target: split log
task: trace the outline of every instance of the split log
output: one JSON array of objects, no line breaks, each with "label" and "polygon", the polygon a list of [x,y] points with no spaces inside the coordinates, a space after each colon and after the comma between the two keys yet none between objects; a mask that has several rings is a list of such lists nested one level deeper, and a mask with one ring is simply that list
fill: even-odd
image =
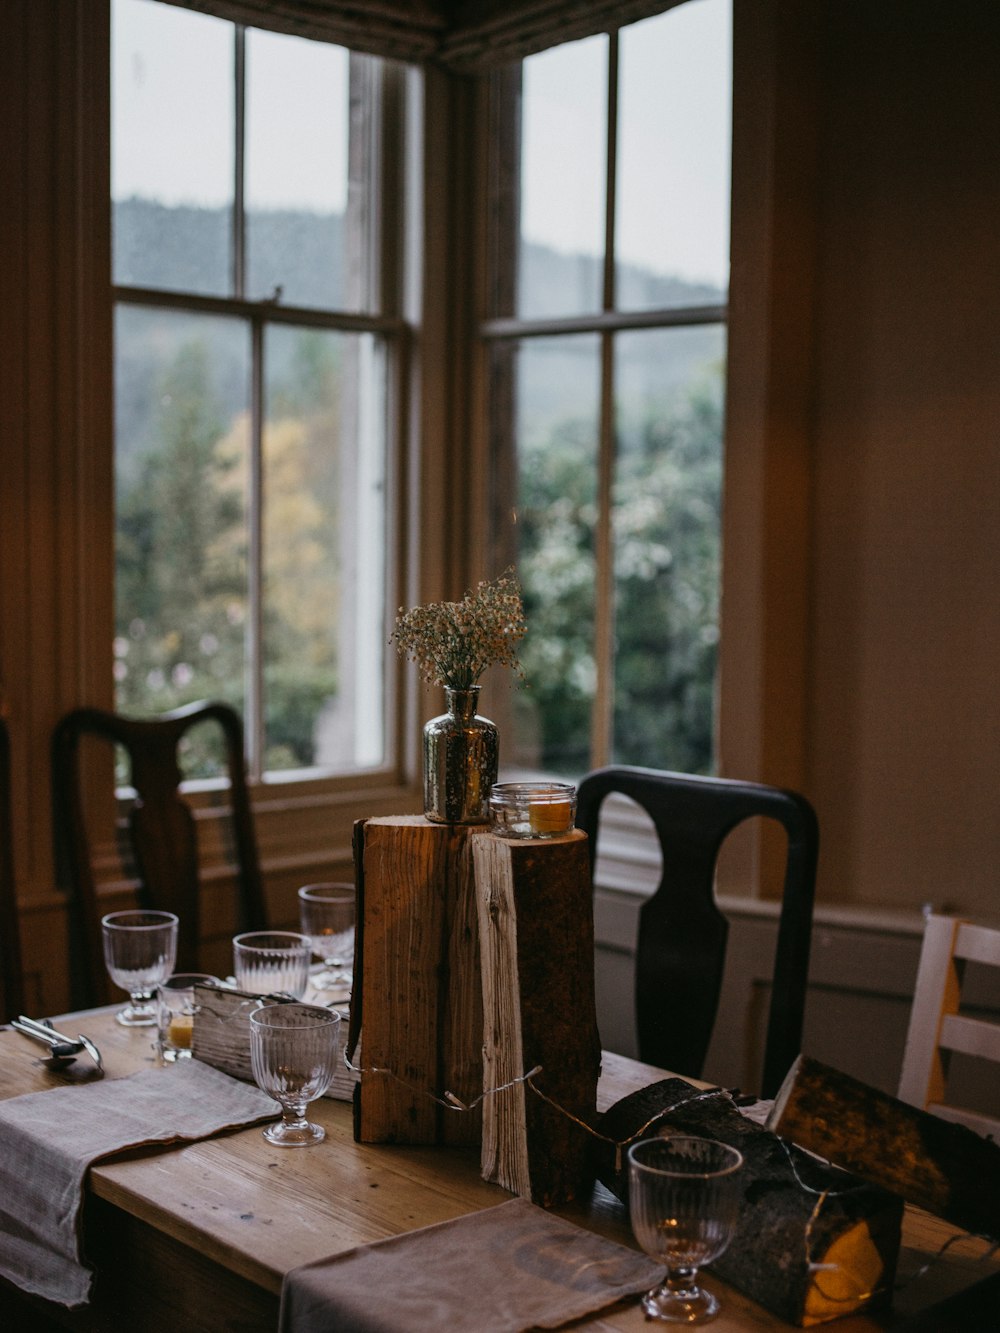
[{"label": "split log", "polygon": [[[288,1003],[289,999],[276,996],[261,996],[207,982],[197,982],[194,988],[196,1006],[192,1029],[192,1056],[242,1081],[254,1082],[250,1049],[250,1014],[263,1003]],[[334,1076],[325,1095],[331,1099],[351,1101],[357,1076],[339,1059]],[[341,1050],[346,1036],[346,1024],[341,1023]]]},{"label": "split log", "polygon": [[[482,1177],[545,1206],[568,1201],[590,1190],[593,1179],[589,1135],[579,1122],[590,1123],[596,1113],[596,1092],[601,1060],[594,985],[594,943],[592,893],[586,835],[575,830],[556,838],[512,840],[486,834],[473,842],[479,908],[484,1028]],[[542,1067],[532,1080],[538,1092],[518,1079],[537,1066]]]},{"label": "split log", "polygon": [[994,1239],[1000,1239],[1000,1147],[965,1127],[920,1110],[808,1057],[800,1056],[791,1068],[777,1096],[767,1126],[776,1133],[961,1228]]},{"label": "split log", "polygon": [[807,1328],[887,1301],[899,1251],[903,1205],[899,1199],[807,1155],[741,1114],[730,1095],[720,1089],[703,1089],[673,1077],[636,1092],[614,1104],[596,1124],[602,1138],[597,1149],[597,1178],[627,1204],[627,1146],[641,1139],[664,1134],[691,1134],[727,1143],[743,1153],[743,1199],[736,1231],[728,1250],[711,1265],[714,1273],[787,1322]]},{"label": "split log", "polygon": [[361,820],[355,827],[356,878],[359,890],[355,969],[349,1051],[353,1051],[363,1029],[364,1054],[355,1104],[355,1137],[362,1142],[481,1144],[482,1110],[449,1111],[436,1100],[449,1093],[468,1105],[482,1092],[482,1003],[475,885],[470,847],[484,828],[433,823],[418,815]]}]

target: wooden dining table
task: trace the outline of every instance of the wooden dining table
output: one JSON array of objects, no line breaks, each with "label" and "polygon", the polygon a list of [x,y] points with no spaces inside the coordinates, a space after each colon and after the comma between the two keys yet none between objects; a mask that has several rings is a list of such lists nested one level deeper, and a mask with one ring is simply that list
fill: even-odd
[{"label": "wooden dining table", "polygon": [[[89,1172],[84,1209],[84,1248],[97,1273],[91,1305],[69,1312],[0,1291],[0,1328],[33,1333],[47,1327],[141,1333],[276,1333],[282,1279],[290,1268],[496,1204],[510,1197],[504,1189],[481,1179],[478,1152],[472,1148],[359,1144],[354,1141],[351,1104],[325,1097],[310,1107],[310,1117],[325,1126],[325,1142],[300,1151],[270,1147],[258,1126],[183,1145],[129,1151],[95,1164]],[[908,1208],[893,1311],[848,1316],[833,1325],[844,1333],[863,1333],[893,1327],[907,1314],[996,1271],[982,1259],[984,1242],[963,1236],[939,1253],[955,1229]],[[84,1032],[101,1046],[108,1078],[120,1078],[159,1063],[150,1029],[126,1029],[115,1022],[113,1008],[58,1017],[55,1024],[69,1033]],[[51,1073],[38,1062],[39,1049],[17,1031],[0,1030],[0,1099],[53,1087],[86,1073],[83,1058],[66,1074]],[[791,1327],[708,1273],[704,1281],[720,1296],[723,1311],[713,1327],[721,1333],[776,1333]],[[587,1200],[556,1210],[577,1224],[625,1244],[633,1244],[622,1204],[598,1183]],[[664,1072],[612,1053],[605,1053],[598,1097],[600,1109],[662,1077]],[[626,1333],[649,1327],[635,1299],[595,1314],[572,1327]],[[477,1332],[489,1327],[482,1311],[475,1311],[466,1327]]]}]

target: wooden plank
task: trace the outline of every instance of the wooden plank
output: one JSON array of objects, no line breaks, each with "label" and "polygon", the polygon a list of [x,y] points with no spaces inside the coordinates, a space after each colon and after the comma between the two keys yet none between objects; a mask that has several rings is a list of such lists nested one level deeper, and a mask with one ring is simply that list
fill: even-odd
[{"label": "wooden plank", "polygon": [[803,1055],[798,1058],[781,1087],[767,1125],[781,1136],[967,1230],[1000,1240],[1000,1147],[963,1126],[933,1116]]},{"label": "wooden plank", "polygon": [[[479,901],[484,1017],[483,1086],[485,1091],[482,1164],[484,1177],[546,1206],[580,1196],[592,1183],[589,1136],[578,1122],[593,1123],[600,1066],[600,1043],[596,1017],[592,897],[586,836],[576,830],[559,838],[512,840],[485,834],[473,843]],[[533,1082],[544,1098],[519,1079],[538,1066]]]},{"label": "wooden plank", "polygon": [[362,861],[361,999],[364,1054],[357,1107],[357,1135],[361,1142],[431,1143],[448,1142],[480,1143],[481,1111],[449,1112],[436,1101],[448,1091],[467,1104],[478,1097],[482,1088],[482,1007],[473,879],[469,846],[479,829],[433,823],[418,815],[367,819],[359,830],[358,844]]}]

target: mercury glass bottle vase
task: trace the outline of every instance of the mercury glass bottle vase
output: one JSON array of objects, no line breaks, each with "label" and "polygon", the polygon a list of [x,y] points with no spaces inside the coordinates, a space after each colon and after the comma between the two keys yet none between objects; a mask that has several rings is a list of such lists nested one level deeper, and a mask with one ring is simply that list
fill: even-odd
[{"label": "mercury glass bottle vase", "polygon": [[424,813],[433,822],[457,824],[474,824],[488,822],[490,793],[498,775],[499,734],[495,723],[475,713],[481,687],[473,686],[466,689],[444,688],[448,712],[425,723],[423,733],[424,787]]}]

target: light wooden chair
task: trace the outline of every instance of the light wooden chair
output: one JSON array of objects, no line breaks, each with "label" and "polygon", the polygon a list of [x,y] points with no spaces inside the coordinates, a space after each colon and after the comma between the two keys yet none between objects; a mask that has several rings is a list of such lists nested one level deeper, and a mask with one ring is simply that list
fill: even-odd
[{"label": "light wooden chair", "polygon": [[947,1103],[949,1053],[958,1052],[1000,1063],[1000,1023],[962,1013],[962,988],[966,962],[1000,967],[1000,929],[990,928],[952,917],[932,914],[927,918],[898,1092],[900,1100],[1000,1140],[1000,1119]]}]

